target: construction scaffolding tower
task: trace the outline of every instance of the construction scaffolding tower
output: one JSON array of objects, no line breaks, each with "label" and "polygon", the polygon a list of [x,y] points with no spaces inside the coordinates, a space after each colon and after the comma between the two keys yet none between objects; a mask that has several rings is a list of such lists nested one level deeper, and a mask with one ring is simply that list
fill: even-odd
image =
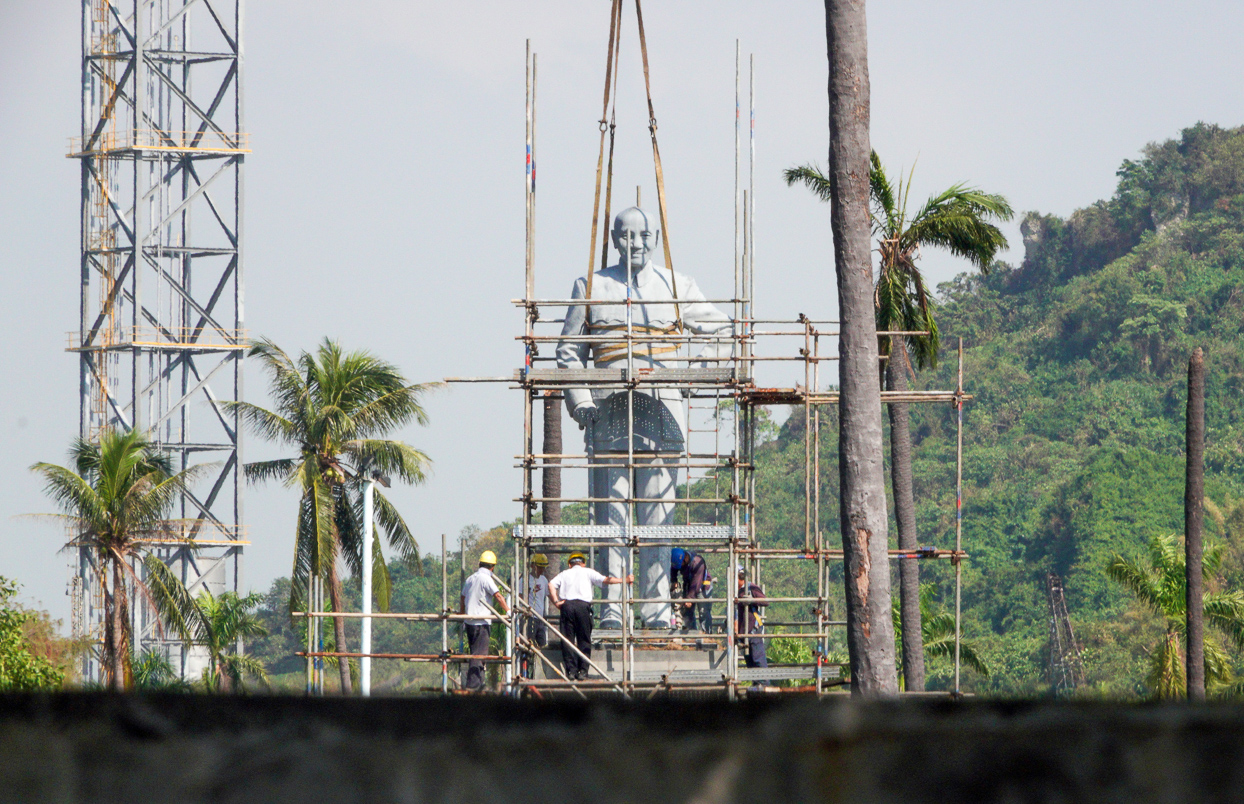
[{"label": "construction scaffolding tower", "polygon": [[[512,532],[513,562],[508,578],[496,578],[512,604],[508,615],[494,609],[488,619],[506,624],[504,650],[496,656],[471,656],[451,650],[450,624],[472,617],[455,611],[459,592],[449,592],[446,544],[442,536],[441,612],[371,614],[366,617],[441,624],[440,653],[384,653],[327,651],[308,640],[307,659],[365,657],[440,664],[440,689],[448,694],[461,684],[449,668],[474,659],[503,666],[500,690],[510,695],[665,694],[718,694],[732,699],[756,681],[795,682],[783,690],[824,694],[845,683],[845,663],[831,652],[835,629],[845,629],[843,591],[831,582],[844,557],[841,546],[832,547],[821,527],[821,428],[823,407],[838,405],[839,393],[821,382],[820,364],[837,360],[837,323],[831,320],[762,318],[755,315],[754,182],[755,151],[754,58],[749,82],[750,108],[746,151],[741,144],[740,60],[736,45],[735,261],[731,296],[699,300],[728,310],[729,327],[708,335],[634,327],[602,328],[577,336],[562,335],[563,315],[577,306],[625,304],[629,311],[672,302],[581,298],[538,298],[535,293],[535,57],[528,46],[527,73],[525,294],[512,302],[524,315],[523,365],[508,377],[450,377],[450,383],[504,382],[523,395],[523,450],[513,457],[521,473],[520,516]],[[690,547],[727,567],[724,596],[708,598],[634,597],[628,585],[612,586],[621,596],[592,602],[593,606],[621,607],[621,628],[594,630],[593,641],[601,648],[587,680],[569,679],[551,653],[531,640],[531,623],[543,623],[555,650],[560,643],[583,660],[580,650],[558,634],[556,617],[540,615],[525,597],[531,557],[541,552],[553,560],[579,551],[593,558],[601,548],[624,550],[628,575],[641,547]],[[761,409],[788,405],[803,419],[803,546],[779,546],[757,527],[757,440]],[[732,568],[741,563],[750,582],[760,585],[775,562],[807,562],[815,569],[815,595],[765,597],[770,609],[764,632],[746,637],[811,643],[811,660],[759,668],[742,667],[734,633],[737,599]],[[626,394],[628,451],[600,459],[589,451],[544,452],[534,441],[547,400],[583,388]],[[964,391],[963,344],[960,340],[955,390],[881,391],[883,403],[948,404],[956,419],[956,481],[953,545],[889,551],[890,560],[947,560],[954,569],[955,637],[953,696],[960,693],[961,574],[965,554],[962,538],[963,405],[973,398]],[[647,454],[635,449],[637,394],[651,398],[668,388],[681,391],[688,430],[683,451]],[[642,628],[637,621],[638,605],[707,603],[724,631]],[[685,474],[676,500],[636,497],[635,473],[651,467],[654,459],[675,460]],[[573,340],[589,343],[594,350],[627,356],[625,368],[558,368],[554,347]],[[595,237],[599,227],[609,231],[614,120],[602,115],[598,195],[607,135],[610,141],[604,210],[594,209],[591,264],[606,264]],[[590,471],[607,466],[630,474],[625,498],[593,493]],[[636,525],[636,505],[657,502],[675,505],[675,525]],[[802,365],[803,382],[789,387],[765,386],[757,376],[762,367]],[[587,510],[588,524],[546,524],[535,519],[540,505],[560,505],[563,521],[571,511]],[[622,504],[630,512],[621,525],[592,522],[596,503]],[[665,367],[633,368],[636,357],[657,351],[653,345],[677,344],[677,354],[661,353]],[[326,612],[322,603],[303,613],[309,635],[320,618],[364,618],[359,612]],[[323,663],[308,661],[308,690],[323,690]],[[621,1],[614,0],[609,69],[617,65],[616,37]],[[653,116],[650,120],[663,220],[664,198]],[[545,495],[541,488],[586,489],[582,494]],[[541,484],[536,473],[557,471],[560,482]],[[746,186],[740,169],[742,153],[748,154]],[[879,337],[928,334],[912,332],[878,332]],[[465,577],[466,555],[462,544],[460,578]]]},{"label": "construction scaffolding tower", "polygon": [[[250,145],[243,129],[242,0],[82,0],[81,133],[71,141],[69,156],[81,162],[80,329],[68,335],[68,350],[80,356],[80,437],[93,440],[104,429],[142,430],[183,469],[199,463],[214,464],[207,482],[183,495],[175,515],[184,523],[172,531],[153,534],[147,547],[176,573],[192,592],[240,590],[244,542],[240,430],[237,417],[218,403],[242,398],[243,320],[243,164]],[[81,547],[72,558],[70,587],[75,637],[92,639],[96,647],[83,662],[84,677],[98,680],[104,591],[94,553]],[[160,629],[150,608],[133,605],[134,650],[160,649],[186,677],[197,675],[201,657]]]},{"label": "construction scaffolding tower", "polygon": [[1056,693],[1063,694],[1074,692],[1077,688],[1085,684],[1085,676],[1079,646],[1075,637],[1066,603],[1063,581],[1059,575],[1049,572],[1046,578],[1047,598],[1050,610],[1050,635],[1049,639],[1050,659],[1049,663],[1050,681]]}]

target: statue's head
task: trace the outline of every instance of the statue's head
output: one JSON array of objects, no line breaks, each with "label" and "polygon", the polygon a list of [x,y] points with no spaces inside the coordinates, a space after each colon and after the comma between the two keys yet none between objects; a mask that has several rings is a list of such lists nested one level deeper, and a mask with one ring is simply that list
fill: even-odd
[{"label": "statue's head", "polygon": [[642,269],[652,253],[660,243],[660,227],[657,220],[644,211],[636,207],[630,207],[620,212],[615,219],[612,231],[612,240],[622,258],[628,258],[632,269],[637,270]]}]

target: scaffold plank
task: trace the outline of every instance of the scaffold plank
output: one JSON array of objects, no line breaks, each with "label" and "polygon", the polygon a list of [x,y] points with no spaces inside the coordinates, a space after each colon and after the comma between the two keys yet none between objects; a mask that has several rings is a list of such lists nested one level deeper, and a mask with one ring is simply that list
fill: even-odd
[{"label": "scaffold plank", "polygon": [[641,525],[628,526],[620,524],[598,525],[553,525],[533,524],[525,525],[514,525],[513,534],[516,539],[528,538],[539,541],[582,540],[623,540],[633,538],[639,541],[657,541],[712,540],[723,542],[748,538],[746,527],[702,525],[675,525],[663,526]]}]

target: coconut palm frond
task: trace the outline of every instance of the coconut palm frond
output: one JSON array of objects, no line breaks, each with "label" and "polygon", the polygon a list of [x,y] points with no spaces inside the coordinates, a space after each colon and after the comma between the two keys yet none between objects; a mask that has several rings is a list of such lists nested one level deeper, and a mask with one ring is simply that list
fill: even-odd
[{"label": "coconut palm frond", "polygon": [[420,549],[414,536],[401,514],[388,498],[377,488],[374,494],[375,515],[380,526],[385,533],[388,544],[401,560],[418,573],[422,573],[422,563]]},{"label": "coconut palm frond", "polygon": [[399,387],[367,401],[352,414],[356,437],[365,438],[375,434],[385,433],[414,421],[421,425],[427,425],[429,418],[419,399],[428,391],[443,387],[444,383],[424,383]]},{"label": "coconut palm frond", "polygon": [[310,507],[310,522],[312,539],[315,546],[315,553],[317,574],[326,572],[328,563],[337,559],[336,540],[337,535],[336,522],[336,503],[330,484],[318,473],[312,480],[312,487],[307,491]]},{"label": "coconut palm frond", "polygon": [[46,493],[62,511],[73,512],[73,516],[89,527],[97,525],[106,521],[108,508],[106,503],[86,479],[67,468],[47,463],[36,463],[29,468],[44,477]]},{"label": "coconut palm frond", "polygon": [[342,444],[342,452],[351,455],[356,466],[361,467],[366,466],[388,475],[396,476],[407,482],[419,484],[425,482],[432,462],[427,454],[402,442],[378,439],[348,441]]},{"label": "coconut palm frond", "polygon": [[287,486],[295,484],[297,477],[298,462],[293,459],[276,459],[267,461],[253,462],[245,465],[244,472],[248,482],[257,484],[272,480],[280,480]]},{"label": "coconut palm frond", "polygon": [[148,554],[143,561],[147,574],[146,583],[156,610],[163,621],[168,623],[179,636],[188,642],[201,643],[205,636],[205,627],[202,613],[184,585],[158,557]]}]

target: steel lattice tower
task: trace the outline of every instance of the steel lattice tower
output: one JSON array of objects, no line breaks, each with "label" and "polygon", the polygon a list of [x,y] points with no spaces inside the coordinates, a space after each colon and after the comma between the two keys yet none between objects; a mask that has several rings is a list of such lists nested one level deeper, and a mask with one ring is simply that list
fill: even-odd
[{"label": "steel lattice tower", "polygon": [[[92,439],[104,428],[142,429],[183,467],[210,462],[211,473],[180,501],[183,532],[152,539],[148,547],[177,573],[193,592],[240,589],[243,551],[242,446],[238,418],[218,403],[242,398],[243,320],[243,156],[249,151],[243,113],[242,0],[82,0],[81,132],[69,149],[81,164],[81,330],[70,335],[69,349],[80,355],[80,435]],[[103,591],[91,552],[81,548],[74,557],[70,583],[75,635],[99,638]],[[160,634],[151,612],[131,596],[135,650],[161,649],[186,677],[199,673],[194,651]],[[85,661],[85,677],[99,677],[98,650]]]},{"label": "steel lattice tower", "polygon": [[1047,597],[1050,608],[1050,681],[1057,693],[1070,693],[1086,683],[1079,647],[1075,637],[1066,603],[1062,579],[1057,574],[1050,572],[1046,577]]}]

